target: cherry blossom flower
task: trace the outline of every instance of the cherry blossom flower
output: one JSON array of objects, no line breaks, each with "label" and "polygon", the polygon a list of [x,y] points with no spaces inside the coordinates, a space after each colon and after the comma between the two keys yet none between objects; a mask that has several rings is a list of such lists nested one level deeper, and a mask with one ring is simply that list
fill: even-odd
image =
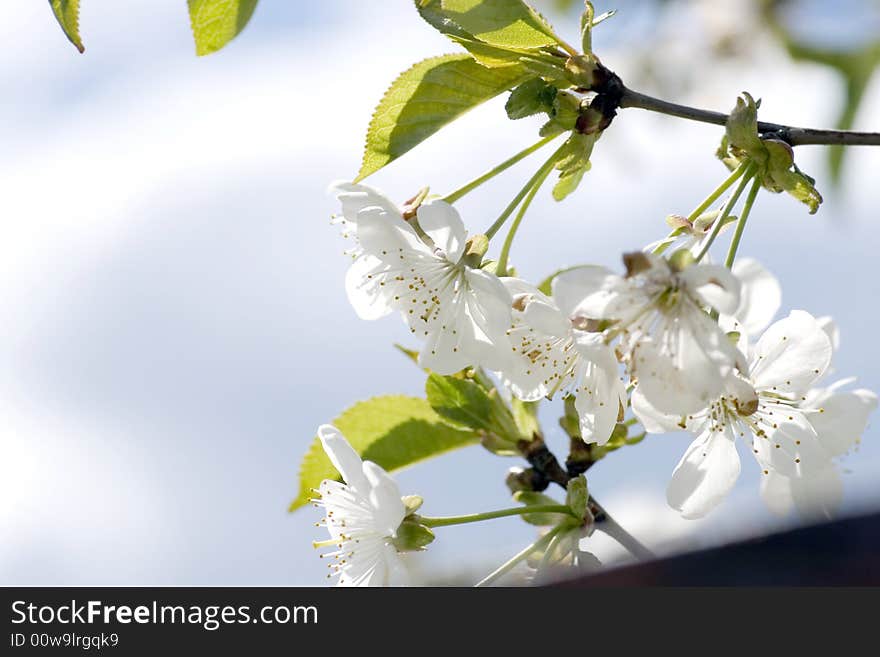
[{"label": "cherry blossom flower", "polygon": [[736,445],[737,438],[742,438],[749,445],[765,476],[771,473],[788,478],[806,476],[824,471],[831,457],[810,419],[825,409],[810,409],[801,405],[808,401],[806,393],[829,367],[832,353],[831,341],[820,323],[807,312],[796,310],[787,317],[771,325],[752,349],[748,376],[732,372],[726,379],[724,392],[704,410],[679,418],[658,411],[644,395],[633,394],[632,408],[649,432],[669,431],[684,428],[697,436],[675,469],[667,491],[667,502],[685,517],[693,518],[702,516],[720,503],[736,482],[741,467]]},{"label": "cherry blossom flower", "polygon": [[740,302],[740,282],[728,269],[717,265],[695,264],[679,269],[655,254],[633,253],[624,257],[628,272],[626,276],[620,276],[602,267],[580,267],[569,272],[580,279],[578,288],[587,293],[576,303],[575,315],[612,324],[606,331],[608,337],[620,336],[619,349],[632,377],[652,406],[665,413],[684,414],[702,409],[722,392],[725,380],[737,364],[742,365],[743,357],[707,312],[708,307],[727,314],[735,312]]},{"label": "cherry blossom flower", "polygon": [[364,191],[363,196],[345,197],[350,211],[360,207],[352,221],[361,250],[345,277],[349,301],[362,319],[376,319],[397,310],[402,314],[412,333],[425,341],[419,357],[419,364],[440,374],[451,374],[471,365],[483,365],[500,370],[505,361],[498,346],[506,344],[505,330],[510,326],[511,308],[510,296],[498,277],[470,265],[466,256],[467,235],[459,213],[450,205],[438,199],[421,203],[415,214],[415,219],[405,220],[398,210],[384,204],[368,205],[380,201]]},{"label": "cherry blossom flower", "polygon": [[580,278],[564,272],[553,280],[553,298],[548,297],[532,286],[518,279],[502,279],[513,297],[513,321],[508,333],[512,351],[519,359],[501,374],[513,394],[526,401],[534,401],[544,397],[551,398],[559,391],[575,396],[575,407],[579,415],[581,436],[584,441],[604,444],[609,438],[626,403],[626,390],[619,374],[619,366],[613,350],[605,342],[601,333],[587,331],[588,320],[574,314],[575,304],[583,296],[578,289]]},{"label": "cherry blossom flower", "polygon": [[318,488],[319,498],[314,501],[315,506],[323,508],[326,512],[324,523],[330,535],[330,540],[315,543],[316,547],[333,546],[334,550],[321,556],[332,558],[330,577],[339,575],[339,586],[384,586],[405,585],[409,582],[408,574],[394,544],[397,531],[405,517],[406,510],[396,483],[381,467],[370,461],[363,461],[339,430],[330,425],[322,425],[317,432],[325,452],[346,483],[325,479]]}]

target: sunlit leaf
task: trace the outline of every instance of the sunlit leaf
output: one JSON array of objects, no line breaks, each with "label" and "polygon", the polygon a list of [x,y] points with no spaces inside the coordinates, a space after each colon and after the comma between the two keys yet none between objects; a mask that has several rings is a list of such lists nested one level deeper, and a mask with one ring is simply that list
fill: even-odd
[{"label": "sunlit leaf", "polygon": [[192,30],[195,42],[197,55],[201,56],[213,53],[221,49],[244,29],[253,14],[257,4],[257,0],[187,0]]},{"label": "sunlit leaf", "polygon": [[363,164],[356,180],[360,180],[380,169],[474,107],[521,83],[531,75],[520,65],[488,68],[478,64],[470,55],[462,53],[431,58],[418,63],[402,74],[394,81],[377,107],[368,129]]},{"label": "sunlit leaf", "polygon": [[[457,430],[441,420],[425,399],[396,395],[375,397],[350,407],[332,422],[345,436],[355,449],[364,459],[374,461],[389,472],[446,452],[476,443],[478,439],[474,432]],[[299,493],[288,509],[292,511],[307,503],[322,480],[338,478],[338,474],[325,454],[319,440],[315,438],[301,463],[299,478]]]},{"label": "sunlit leaf", "polygon": [[80,53],[83,53],[85,49],[79,31],[79,0],[49,0],[50,5],[56,18],[64,33],[72,44],[77,48]]},{"label": "sunlit leaf", "polygon": [[436,27],[445,33],[458,33],[465,32],[479,40],[492,45],[519,48],[537,48],[557,44],[558,40],[549,24],[541,15],[521,0],[417,0],[417,6],[422,14]]}]

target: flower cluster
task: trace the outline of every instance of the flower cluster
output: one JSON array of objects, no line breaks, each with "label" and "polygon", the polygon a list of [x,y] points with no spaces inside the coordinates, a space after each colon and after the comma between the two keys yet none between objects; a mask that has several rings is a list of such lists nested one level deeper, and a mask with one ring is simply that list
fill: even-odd
[{"label": "flower cluster", "polygon": [[836,337],[828,322],[799,309],[768,327],[780,304],[779,282],[757,262],[741,257],[732,268],[694,260],[692,249],[680,249],[668,258],[643,250],[625,255],[622,274],[597,266],[580,266],[559,273],[545,292],[519,278],[495,275],[474,251],[457,210],[442,200],[428,200],[401,209],[376,190],[364,185],[345,183],[333,187],[342,203],[343,221],[357,243],[346,283],[349,299],[360,317],[373,320],[395,311],[401,313],[412,333],[423,341],[418,363],[438,373],[450,374],[472,366],[494,371],[512,395],[525,401],[572,396],[584,442],[606,444],[629,406],[649,434],[685,430],[697,436],[672,475],[667,502],[687,517],[699,517],[720,503],[740,474],[737,438],[751,450],[765,475],[761,492],[771,508],[782,511],[793,504],[806,509],[818,486],[831,491],[819,506],[829,506],[839,485],[833,460],[857,442],[878,399],[868,390],[843,391],[843,381],[825,388],[815,387],[829,370]]},{"label": "flower cluster", "polygon": [[[331,188],[342,204],[342,214],[333,219],[354,242],[345,288],[358,316],[371,321],[397,312],[420,343],[418,365],[441,376],[490,372],[509,400],[532,402],[560,397],[566,400],[566,431],[584,448],[616,449],[632,424],[639,422],[647,434],[688,431],[695,438],[673,471],[667,492],[667,503],[687,518],[701,517],[717,506],[736,483],[741,466],[737,443],[751,451],[762,472],[761,495],[771,510],[783,514],[796,507],[802,515],[830,516],[843,495],[836,459],[856,445],[878,400],[872,391],[847,388],[851,378],[824,385],[839,340],[834,322],[799,309],[773,323],[782,302],[778,280],[754,259],[728,259],[728,267],[702,260],[716,231],[700,231],[667,258],[663,253],[676,237],[624,255],[622,272],[591,265],[568,268],[538,286],[507,273],[505,266],[484,259],[489,241],[484,234],[469,235],[454,206],[421,193],[400,207],[368,185],[338,182]],[[325,424],[318,431],[322,447],[343,481],[325,480],[316,491],[315,506],[324,507],[330,539],[315,546],[332,546],[330,567],[341,585],[389,585],[406,583],[408,577],[399,552],[421,549],[434,538],[428,527],[474,521],[475,516],[440,519],[418,517],[389,475],[378,464],[363,461],[337,429]],[[580,536],[591,531],[593,518],[587,504],[586,483],[574,459],[559,482],[568,488],[568,506],[561,507],[539,492],[549,483],[545,472],[523,485],[526,472],[519,470],[513,490],[526,491],[559,524],[529,549],[545,551],[542,563],[553,562],[563,536]],[[543,442],[526,434],[517,446],[532,463]],[[480,515],[487,518],[537,511],[534,506]],[[504,566],[484,581],[491,581],[508,567]]]}]

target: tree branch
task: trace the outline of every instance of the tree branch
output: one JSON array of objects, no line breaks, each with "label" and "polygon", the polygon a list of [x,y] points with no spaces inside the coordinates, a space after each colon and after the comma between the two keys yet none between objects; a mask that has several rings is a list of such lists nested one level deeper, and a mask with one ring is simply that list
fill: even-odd
[{"label": "tree branch", "polygon": [[[805,145],[867,145],[880,146],[880,132],[861,132],[838,130],[802,128],[773,123],[758,121],[758,130],[763,135],[775,135],[792,146]],[[637,108],[695,121],[719,125],[725,125],[728,119],[728,114],[686,106],[658,99],[624,87],[619,105],[622,108]]]}]

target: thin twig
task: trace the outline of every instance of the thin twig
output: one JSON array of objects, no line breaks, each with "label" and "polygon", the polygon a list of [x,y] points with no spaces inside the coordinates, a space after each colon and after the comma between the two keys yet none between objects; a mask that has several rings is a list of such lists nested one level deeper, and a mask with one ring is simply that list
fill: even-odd
[{"label": "thin twig", "polygon": [[[867,145],[880,146],[880,133],[822,129],[802,128],[767,122],[758,121],[758,129],[761,134],[775,134],[792,146],[805,145]],[[728,114],[686,106],[655,98],[629,89],[625,87],[619,104],[620,108],[637,108],[695,121],[719,125],[725,125],[728,119]]]},{"label": "thin twig", "polygon": [[644,561],[653,560],[656,556],[643,545],[612,518],[608,512],[591,496],[589,504],[596,521],[596,528],[612,538],[616,541],[638,559]]}]

